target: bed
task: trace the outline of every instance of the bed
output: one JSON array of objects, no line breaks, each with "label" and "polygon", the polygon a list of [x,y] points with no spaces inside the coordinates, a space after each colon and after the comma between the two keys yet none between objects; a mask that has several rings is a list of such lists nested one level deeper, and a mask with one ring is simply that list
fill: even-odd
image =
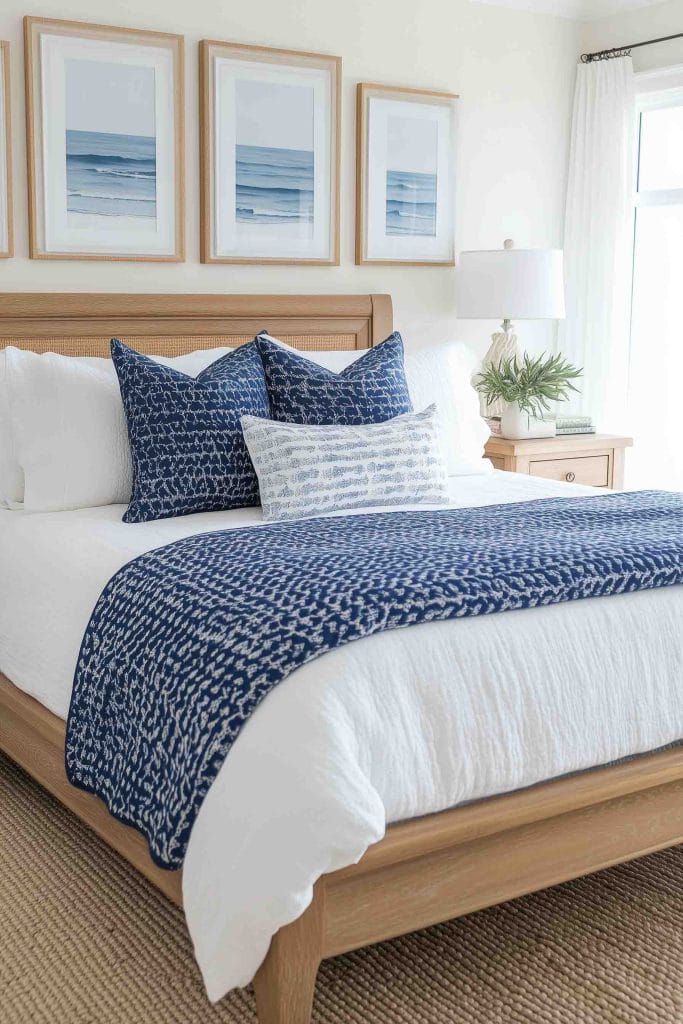
[{"label": "bed", "polygon": [[[561,697],[591,668],[582,646],[604,643],[617,678],[629,631],[640,639],[651,663],[649,674],[635,660],[622,690],[615,696],[614,679],[595,679],[595,706],[606,721],[594,723],[593,740],[607,727],[612,702],[618,695],[623,718],[621,738],[591,757],[589,744],[576,764],[559,759],[545,775],[510,775],[487,786],[474,778],[452,802],[459,805],[425,814],[397,803],[387,830],[369,805],[364,840],[340,841],[327,869],[317,863],[312,894],[302,885],[296,899],[280,910],[282,921],[253,980],[261,1024],[305,1024],[310,1018],[317,969],[322,959],[510,899],[683,841],[683,765],[680,675],[681,597],[671,591],[622,595],[597,602],[576,602],[569,623],[567,607],[509,613],[468,629],[472,672],[489,660],[485,640],[489,635],[500,670],[513,673],[538,656],[539,671],[548,666],[551,647],[564,647],[564,688],[551,695],[561,719]],[[209,296],[5,295],[0,298],[0,342],[39,351],[104,355],[112,333],[147,353],[173,354],[247,340],[264,327],[301,349],[364,349],[383,339],[392,329],[391,302],[387,296]],[[36,649],[36,627],[51,619],[54,637],[67,637],[70,610],[81,600],[84,609],[110,573],[138,551],[123,535],[119,508],[84,513],[50,513],[42,517],[0,513],[0,534],[11,520],[15,551],[22,533],[36,554],[32,570],[6,552],[6,594],[15,593],[12,605],[25,630],[24,650]],[[183,904],[182,873],[162,870],[151,861],[144,838],[111,817],[99,800],[69,785],[64,770],[64,697],[56,697],[49,678],[56,656],[30,663],[7,653],[8,620],[5,615],[0,647],[7,675],[0,675],[0,747],[176,903]],[[459,502],[475,506],[563,494],[567,487],[496,472],[469,486]],[[164,525],[141,549],[167,542],[184,530],[225,528],[226,520],[203,513],[202,525]],[[669,690],[659,692],[655,654],[646,644],[658,633],[668,644]],[[217,874],[204,871],[188,903],[204,905],[216,895]],[[22,582],[40,575],[53,551],[58,587],[41,586],[41,599]],[[263,736],[269,736],[268,716],[284,715],[282,688],[259,721]],[[197,877],[198,844],[184,869]],[[316,662],[299,685],[304,690],[315,683]],[[374,662],[381,665],[391,655],[378,643]],[[231,525],[249,525],[250,517],[237,515]],[[579,745],[576,736],[566,735],[565,748]],[[65,665],[73,654],[66,642],[62,656]],[[67,554],[73,579],[64,583]],[[485,750],[488,735],[481,733],[478,749]],[[426,626],[418,626],[426,642],[432,642]]]}]

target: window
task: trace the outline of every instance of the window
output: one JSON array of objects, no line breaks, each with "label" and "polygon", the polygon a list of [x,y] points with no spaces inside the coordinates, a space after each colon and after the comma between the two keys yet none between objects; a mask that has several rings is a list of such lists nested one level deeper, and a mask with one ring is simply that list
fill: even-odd
[{"label": "window", "polygon": [[638,96],[638,155],[635,212],[629,401],[630,419],[636,444],[628,459],[627,486],[683,489],[683,460],[678,435],[683,425],[683,325],[680,308],[683,297],[683,87],[660,90],[644,92]]}]

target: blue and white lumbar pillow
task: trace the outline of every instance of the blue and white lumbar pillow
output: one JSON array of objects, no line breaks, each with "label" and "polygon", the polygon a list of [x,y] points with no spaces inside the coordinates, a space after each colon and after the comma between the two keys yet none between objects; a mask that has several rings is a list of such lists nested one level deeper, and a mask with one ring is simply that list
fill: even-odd
[{"label": "blue and white lumbar pillow", "polygon": [[134,523],[201,512],[257,505],[259,501],[257,479],[243,437],[240,421],[241,415],[269,416],[269,405],[262,363],[255,343],[242,346],[211,364],[195,378],[156,362],[112,339],[112,356],[118,377],[125,411],[133,465],[133,485],[131,502],[123,518],[125,522]]},{"label": "blue and white lumbar pillow", "polygon": [[422,413],[403,415],[377,424],[320,426],[276,422],[247,415],[242,418],[244,437],[258,476],[264,519],[281,520],[318,515],[338,510],[368,507],[425,504],[445,504],[448,500],[447,474],[440,443],[436,405],[432,405]]},{"label": "blue and white lumbar pillow", "polygon": [[355,425],[380,422],[413,411],[404,368],[403,341],[398,331],[337,373],[328,369],[281,345],[264,332],[255,339],[263,362],[271,408],[271,417],[277,421],[321,425],[332,424]]}]

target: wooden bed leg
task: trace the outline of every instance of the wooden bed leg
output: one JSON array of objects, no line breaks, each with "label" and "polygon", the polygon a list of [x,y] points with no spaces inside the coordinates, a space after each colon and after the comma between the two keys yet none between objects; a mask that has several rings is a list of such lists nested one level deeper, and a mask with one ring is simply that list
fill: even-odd
[{"label": "wooden bed leg", "polygon": [[324,900],[324,887],[319,883],[315,886],[313,901],[300,918],[279,930],[273,938],[267,956],[253,980],[259,1024],[310,1024],[317,973],[322,957]]}]

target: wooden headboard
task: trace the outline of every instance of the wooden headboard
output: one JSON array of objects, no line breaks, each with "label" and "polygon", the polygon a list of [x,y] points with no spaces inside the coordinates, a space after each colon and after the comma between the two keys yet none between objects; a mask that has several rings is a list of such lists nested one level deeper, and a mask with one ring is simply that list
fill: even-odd
[{"label": "wooden headboard", "polygon": [[51,351],[66,355],[107,356],[113,335],[146,354],[172,356],[203,348],[241,345],[263,329],[302,350],[367,349],[392,333],[392,303],[389,295],[204,295],[96,293],[4,293],[0,295],[0,348],[10,345],[39,352]]}]

